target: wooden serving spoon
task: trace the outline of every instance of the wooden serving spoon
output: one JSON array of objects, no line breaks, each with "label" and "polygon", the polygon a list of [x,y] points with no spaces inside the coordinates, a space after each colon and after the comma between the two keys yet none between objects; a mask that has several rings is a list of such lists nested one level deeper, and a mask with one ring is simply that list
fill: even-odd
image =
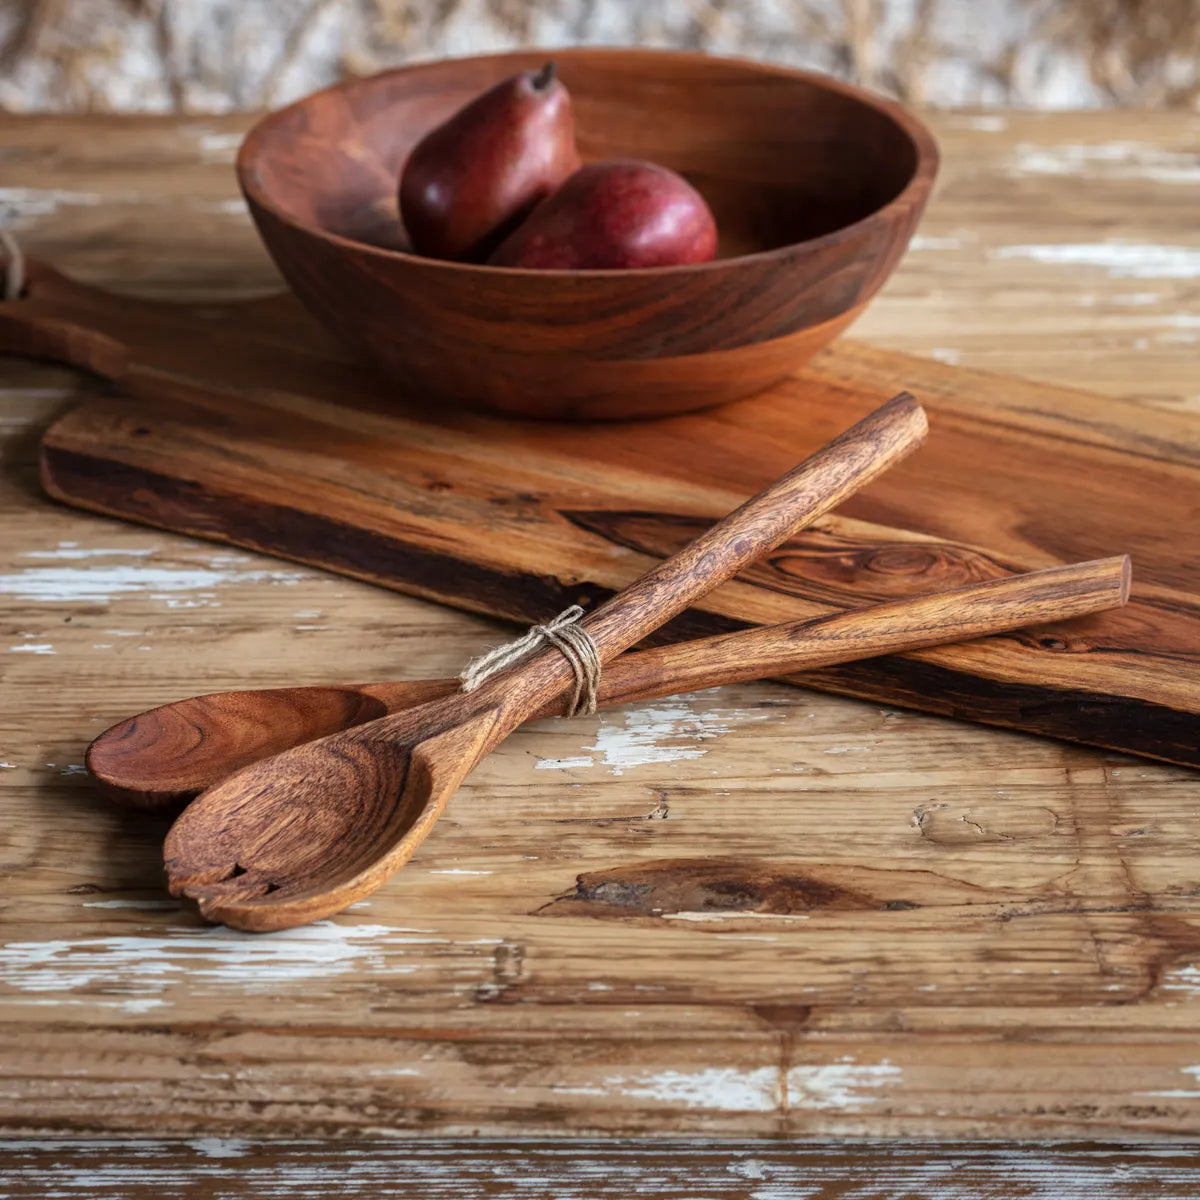
[{"label": "wooden serving spoon", "polygon": [[[927,596],[875,605],[858,610],[621,655],[604,671],[598,691],[598,705],[610,706],[723,684],[792,673],[880,655],[969,640],[1049,621],[1057,622],[1125,604],[1129,585],[1129,558],[1117,557],[993,580]],[[175,808],[244,766],[302,744],[455,693],[461,684],[457,678],[373,684],[230,691],[183,699],[128,718],[98,736],[87,751],[87,769],[101,790],[118,803],[145,810]],[[533,719],[564,714],[569,704],[564,694],[545,702]]]},{"label": "wooden serving spoon", "polygon": [[[184,811],[167,836],[164,854],[171,892],[196,899],[204,916],[244,930],[279,930],[331,915],[372,892],[404,864],[431,829],[450,796],[473,767],[507,735],[571,685],[575,675],[563,653],[552,647],[520,662],[469,693],[455,693],[255,762],[203,794]],[[901,393],[579,622],[593,640],[600,662],[608,662],[918,446],[927,431],[926,415],[910,394]]]}]

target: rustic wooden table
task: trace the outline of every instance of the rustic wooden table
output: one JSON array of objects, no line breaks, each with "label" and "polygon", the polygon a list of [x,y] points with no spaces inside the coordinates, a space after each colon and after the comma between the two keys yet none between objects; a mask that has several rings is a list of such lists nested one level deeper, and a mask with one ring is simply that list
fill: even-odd
[{"label": "rustic wooden table", "polygon": [[[87,740],[119,716],[187,693],[240,686],[447,674],[498,632],[481,620],[313,571],[56,507],[39,495],[35,464],[39,429],[95,384],[59,368],[1,361],[5,723],[0,748],[0,1123],[0,1198],[40,1195],[253,1195],[383,1194],[401,1177],[424,1195],[627,1195],[732,1196],[991,1195],[1002,1170],[1014,1195],[1195,1196],[1187,1139],[1200,1132],[1200,963],[1185,951],[1200,926],[1200,852],[1192,826],[1200,780],[1183,770],[764,683],[523,730],[482,766],[409,867],[371,900],[332,922],[262,938],[206,927],[161,890],[160,825],[113,811],[90,792],[81,762]],[[902,268],[854,333],[882,345],[1139,399],[1200,414],[1199,116],[935,115],[945,163],[938,195]],[[8,118],[0,126],[0,217],[32,251],[84,279],[163,298],[246,294],[278,286],[235,191],[230,162],[247,120]],[[885,878],[921,902],[879,912],[759,904],[748,891],[766,864],[830,863],[848,878]],[[604,902],[606,871],[718,856],[723,868],[663,916]],[[1040,1138],[1154,1142],[1122,1151],[1040,1142]],[[994,903],[989,888],[1028,889],[1030,904]],[[414,1145],[320,1139],[421,1134]],[[1195,553],[1200,534],[1180,529],[1181,553]],[[510,1143],[566,1134],[594,1141]],[[902,1140],[829,1144],[831,1136]]]}]

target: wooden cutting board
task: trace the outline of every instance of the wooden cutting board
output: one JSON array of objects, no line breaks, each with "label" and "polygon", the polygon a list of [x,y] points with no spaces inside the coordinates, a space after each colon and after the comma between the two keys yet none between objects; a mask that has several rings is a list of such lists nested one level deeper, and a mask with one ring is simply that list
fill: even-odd
[{"label": "wooden cutting board", "polygon": [[1134,601],[1121,612],[955,647],[822,670],[795,679],[807,686],[1200,766],[1200,433],[1188,419],[1100,397],[840,343],[785,386],[722,410],[646,422],[581,425],[523,422],[441,409],[430,411],[345,355],[285,296],[225,305],[162,305],[88,289],[35,264],[28,299],[0,308],[0,348],[83,365],[122,384],[58,419],[42,440],[42,474],[47,492],[67,503],[188,534],[228,541],[515,622],[546,618],[572,602],[594,604],[902,387],[913,391],[930,411],[932,431],[926,447],[829,518],[669,627],[674,638],[791,619],[1058,562],[1130,552],[1134,559]]}]

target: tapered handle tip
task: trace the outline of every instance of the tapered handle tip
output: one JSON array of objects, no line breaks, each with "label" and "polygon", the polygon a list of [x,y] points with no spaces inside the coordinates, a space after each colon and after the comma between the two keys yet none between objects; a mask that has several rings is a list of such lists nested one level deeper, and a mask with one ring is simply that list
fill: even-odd
[{"label": "tapered handle tip", "polygon": [[1125,605],[1129,598],[1132,580],[1132,563],[1130,555],[1125,554],[1118,557],[1121,578],[1119,594],[1120,605]]},{"label": "tapered handle tip", "polygon": [[881,415],[885,413],[890,420],[904,419],[911,436],[919,442],[924,440],[929,430],[928,417],[926,411],[913,394],[905,390],[898,393],[878,411]]},{"label": "tapered handle tip", "polygon": [[1071,565],[1060,569],[1064,572],[1071,573],[1083,583],[1098,593],[1104,593],[1109,601],[1107,607],[1121,607],[1128,603],[1132,581],[1132,562],[1128,553]]}]

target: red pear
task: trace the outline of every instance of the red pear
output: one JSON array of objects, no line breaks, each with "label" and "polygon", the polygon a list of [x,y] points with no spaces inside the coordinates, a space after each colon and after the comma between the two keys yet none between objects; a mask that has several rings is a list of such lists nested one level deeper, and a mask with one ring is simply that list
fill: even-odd
[{"label": "red pear", "polygon": [[526,218],[488,260],[492,265],[541,269],[610,269],[659,267],[708,261],[716,255],[717,235],[714,217],[700,194],[678,174],[654,163],[632,160],[615,160],[583,166]]},{"label": "red pear", "polygon": [[485,92],[426,135],[414,148],[402,172],[399,194],[401,214],[414,250],[433,257],[482,261],[539,201],[546,197],[579,166],[570,96],[550,63],[538,71],[527,71],[509,78]]}]

